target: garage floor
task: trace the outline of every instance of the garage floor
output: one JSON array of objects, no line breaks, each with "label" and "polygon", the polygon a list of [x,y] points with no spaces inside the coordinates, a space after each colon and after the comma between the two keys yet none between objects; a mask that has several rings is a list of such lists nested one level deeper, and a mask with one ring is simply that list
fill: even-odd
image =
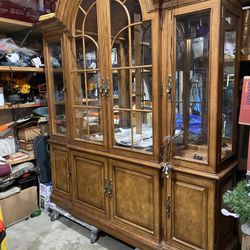
[{"label": "garage floor", "polygon": [[98,241],[94,244],[90,244],[89,235],[90,237],[90,231],[87,229],[71,221],[64,217],[61,217],[58,221],[51,222],[49,217],[45,214],[41,214],[40,216],[35,218],[31,218],[25,221],[20,222],[8,228],[7,231],[8,250],[55,250],[125,250],[129,250],[134,249],[105,234],[101,232]]}]

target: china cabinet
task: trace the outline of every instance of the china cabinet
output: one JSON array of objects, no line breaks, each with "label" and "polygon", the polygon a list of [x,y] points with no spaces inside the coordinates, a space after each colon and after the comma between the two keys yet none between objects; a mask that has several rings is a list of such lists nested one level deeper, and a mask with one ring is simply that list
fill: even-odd
[{"label": "china cabinet", "polygon": [[44,48],[46,60],[46,72],[49,88],[49,104],[51,120],[52,170],[54,186],[52,200],[59,206],[68,210],[73,215],[141,249],[232,249],[236,244],[233,221],[220,215],[223,192],[233,186],[235,168],[237,164],[235,143],[237,138],[235,132],[236,128],[239,27],[241,14],[239,1],[211,1],[91,0],[76,0],[71,2],[60,0],[55,14],[41,17],[44,39]]}]

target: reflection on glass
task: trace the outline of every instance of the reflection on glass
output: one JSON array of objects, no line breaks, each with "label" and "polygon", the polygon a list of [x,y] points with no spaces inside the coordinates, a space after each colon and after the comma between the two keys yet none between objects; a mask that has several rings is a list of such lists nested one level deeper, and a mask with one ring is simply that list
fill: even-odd
[{"label": "reflection on glass", "polygon": [[111,24],[111,41],[112,49],[111,53],[112,69],[113,103],[114,135],[114,145],[145,151],[152,151],[153,146],[152,117],[152,70],[151,21],[142,21],[142,16],[139,1],[131,0],[121,1],[123,0],[110,0]]},{"label": "reflection on glass", "polygon": [[133,41],[132,42],[132,64],[137,66],[140,65],[148,65],[152,64],[152,58],[151,51],[152,47],[151,42],[151,22],[143,22],[143,23],[139,25],[135,25],[131,27],[132,37]]},{"label": "reflection on glass", "polygon": [[125,70],[114,70],[113,73],[113,107],[116,108],[125,108],[129,109],[130,107],[130,79],[130,71],[127,69],[123,69]]},{"label": "reflection on glass", "polygon": [[52,88],[54,92],[54,98],[52,101],[54,105],[53,110],[54,108],[53,127],[53,133],[55,133],[61,135],[66,135],[67,133],[66,121],[65,100],[65,88],[63,75],[62,64],[62,59],[61,46],[60,42],[57,42],[49,44],[50,60],[51,66],[50,64],[51,81],[53,85]]},{"label": "reflection on glass", "polygon": [[76,61],[77,69],[80,69],[84,68],[83,52],[83,39],[81,37],[77,37],[76,39],[75,37],[76,51]]},{"label": "reflection on glass", "polygon": [[208,123],[207,119],[208,115],[207,105],[208,97],[208,80],[209,70],[208,66],[209,56],[209,31],[210,27],[209,22],[209,13],[204,13],[184,16],[176,18],[176,99],[175,132],[175,157],[178,157],[189,160],[203,162],[207,162],[207,141]]},{"label": "reflection on glass", "polygon": [[153,110],[152,109],[152,77],[151,68],[138,68],[132,71],[132,91],[133,99],[132,97],[133,109]]},{"label": "reflection on glass", "polygon": [[134,112],[133,115],[133,147],[135,148],[142,149],[148,151],[152,151],[153,140],[152,135],[152,113],[150,112]]},{"label": "reflection on glass", "polygon": [[[78,70],[87,69],[97,69],[98,61],[98,57],[97,46],[96,41],[88,38],[77,37],[75,40],[76,46],[76,62],[77,68]],[[83,52],[84,50],[84,54]]]},{"label": "reflection on glass", "polygon": [[98,84],[99,80],[99,74],[89,72],[85,74],[84,73],[80,74],[77,75],[77,80],[73,83],[74,89],[74,104],[76,105],[91,106],[95,106],[100,107],[99,88]]},{"label": "reflection on glass", "polygon": [[223,78],[223,96],[222,101],[223,99],[222,106],[222,130],[221,153],[221,159],[225,158],[232,153],[233,128],[234,107],[234,96],[235,74],[235,68],[236,64],[235,60],[236,50],[236,37],[237,19],[234,15],[227,11],[226,12],[224,24],[225,28],[224,41],[224,55]]},{"label": "reflection on glass", "polygon": [[116,145],[125,146],[131,146],[132,137],[131,132],[131,116],[130,112],[126,111],[116,110],[114,110],[114,117],[115,137]]},{"label": "reflection on glass", "polygon": [[98,142],[102,143],[103,141],[103,129],[101,121],[101,110],[99,109],[91,108],[89,109],[85,108],[79,109],[81,108],[75,108],[74,114],[75,116],[75,137],[81,139],[93,141],[98,143]]}]

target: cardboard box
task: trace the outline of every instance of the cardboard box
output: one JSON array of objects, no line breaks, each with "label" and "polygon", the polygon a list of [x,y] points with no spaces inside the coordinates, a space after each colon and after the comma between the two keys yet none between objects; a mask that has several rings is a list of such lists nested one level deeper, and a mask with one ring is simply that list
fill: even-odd
[{"label": "cardboard box", "polygon": [[240,249],[245,250],[249,250],[250,248],[250,235],[247,235],[243,233],[242,238],[242,248]]},{"label": "cardboard box", "polygon": [[0,207],[1,205],[4,221],[6,226],[8,226],[17,222],[25,218],[29,217],[32,213],[38,209],[37,194],[37,188],[38,187],[34,186],[23,190],[19,193],[11,196],[4,199],[0,200]]},{"label": "cardboard box", "polygon": [[40,208],[46,213],[48,213],[49,209],[50,201],[50,197],[52,193],[52,184],[50,183],[46,183],[44,184],[40,183]]}]

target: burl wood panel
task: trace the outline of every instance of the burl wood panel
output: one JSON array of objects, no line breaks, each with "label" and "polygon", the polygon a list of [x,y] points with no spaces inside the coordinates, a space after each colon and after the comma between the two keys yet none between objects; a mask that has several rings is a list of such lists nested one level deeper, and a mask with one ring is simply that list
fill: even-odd
[{"label": "burl wood panel", "polygon": [[79,201],[85,205],[93,207],[103,211],[105,210],[105,198],[103,188],[104,188],[105,170],[105,163],[101,161],[88,159],[81,156],[74,155],[75,173],[75,197],[77,201]]},{"label": "burl wood panel", "polygon": [[172,238],[184,244],[188,244],[195,248],[206,249],[207,227],[207,192],[206,188],[179,181],[176,181],[173,193],[174,200],[173,201],[174,224],[173,225]]},{"label": "burl wood panel", "polygon": [[68,152],[61,150],[58,148],[53,147],[52,154],[52,159],[53,163],[52,166],[54,171],[52,171],[53,173],[53,189],[58,189],[56,190],[62,191],[68,194],[70,193],[69,178],[70,171],[69,168],[68,163],[69,159],[68,156]]},{"label": "burl wood panel", "polygon": [[159,191],[157,175],[153,170],[148,171],[145,167],[139,167],[135,165],[114,161],[111,162],[112,169],[113,194],[112,205],[112,218],[113,222],[135,231],[145,233],[152,236],[156,236],[157,229],[159,225],[159,209],[158,211],[159,206],[158,201]]}]

